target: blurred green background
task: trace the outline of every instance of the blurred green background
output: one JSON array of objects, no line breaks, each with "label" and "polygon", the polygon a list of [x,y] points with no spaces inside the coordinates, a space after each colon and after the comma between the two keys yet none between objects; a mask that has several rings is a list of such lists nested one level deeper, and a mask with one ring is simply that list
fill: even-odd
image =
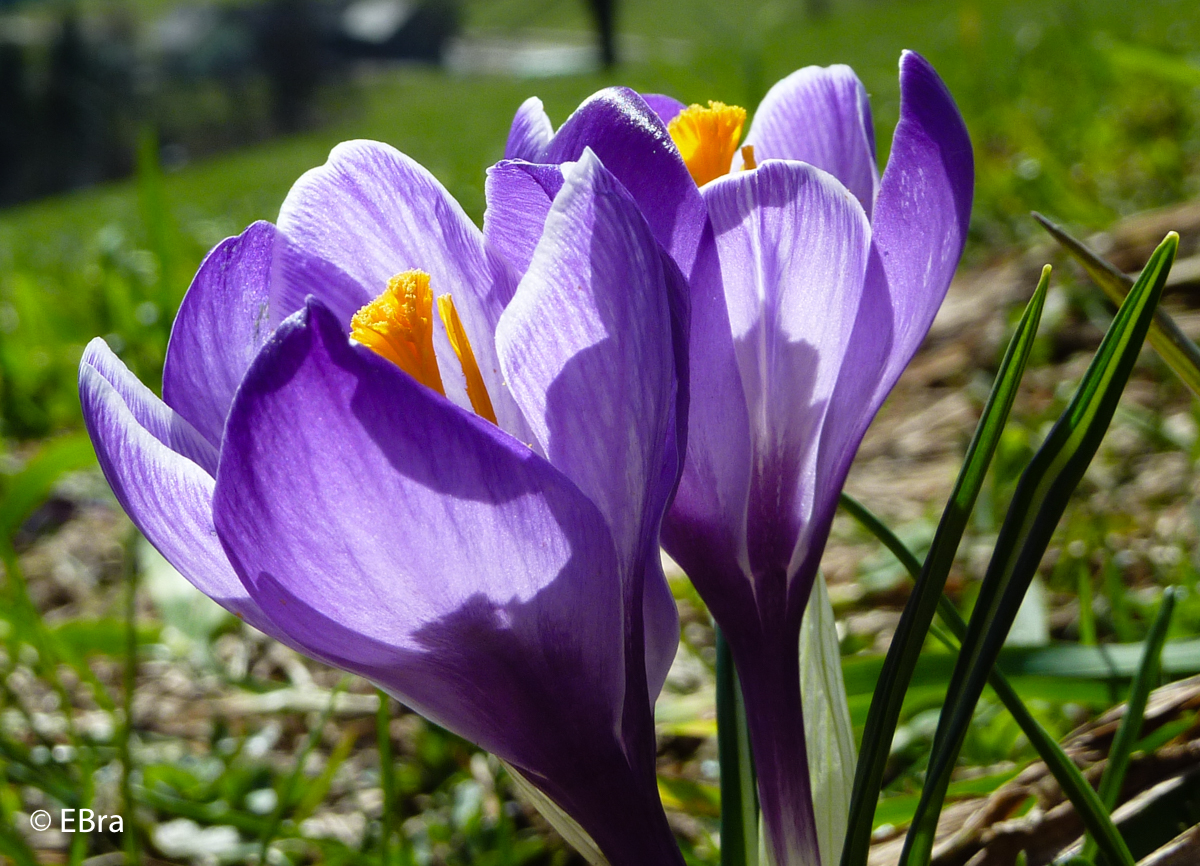
[{"label": "blurred green background", "polygon": [[[597,88],[616,83],[670,94],[686,102],[719,99],[753,108],[770,84],[803,64],[852,64],[871,94],[882,164],[898,111],[897,60],[901,49],[916,49],[932,60],[959,102],[975,144],[978,176],[969,261],[976,261],[1035,233],[1027,212],[1035,208],[1083,229],[1100,229],[1121,214],[1183,200],[1197,192],[1200,177],[1200,17],[1186,0],[1142,0],[1135,9],[1117,0],[1065,2],[985,2],[981,0],[844,0],[813,21],[801,2],[691,2],[644,0],[617,6],[623,62],[615,71],[530,80],[507,75],[455,74],[428,68],[376,65],[328,89],[332,121],[309,132],[274,139],[186,164],[162,175],[151,148],[142,147],[141,177],[0,211],[0,432],[9,437],[39,436],[78,423],[73,382],[81,348],[92,335],[114,335],[119,353],[146,382],[155,384],[172,315],[202,255],[217,242],[256,219],[273,219],[290,184],[306,169],[321,163],[337,141],[359,137],[388,141],[426,165],[477,220],[482,215],[484,168],[500,157],[512,112],[529,94],[539,94],[556,124]],[[584,3],[565,0],[535,3],[471,0],[461,10],[465,35],[587,43],[592,23]],[[139,21],[162,13],[163,0],[128,5]]]}]

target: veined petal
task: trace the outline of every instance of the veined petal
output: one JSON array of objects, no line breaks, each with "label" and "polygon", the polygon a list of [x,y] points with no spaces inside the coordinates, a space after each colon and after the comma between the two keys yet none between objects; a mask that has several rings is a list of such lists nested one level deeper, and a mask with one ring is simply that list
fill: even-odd
[{"label": "veined petal", "polygon": [[751,584],[747,550],[746,523],[751,474],[751,443],[747,405],[736,355],[716,243],[710,225],[702,240],[691,282],[689,358],[689,423],[686,458],[680,484],[662,528],[662,546],[682,567],[713,610],[722,611],[722,628],[728,631],[735,620],[750,624],[758,621]]},{"label": "veined petal", "polygon": [[[795,551],[804,546],[815,497],[827,495],[816,487],[817,444],[857,314],[870,247],[871,228],[857,199],[832,176],[805,163],[770,161],[755,170],[718,179],[703,190],[714,230],[738,367],[745,394],[752,451],[748,522],[748,561],[755,579],[775,580],[787,569]],[[807,598],[808,586],[797,590]]]},{"label": "veined petal", "polygon": [[[673,321],[672,292],[682,292],[681,278],[661,251],[629,195],[588,150],[580,161],[563,167],[565,182],[551,210],[533,260],[497,330],[497,344],[505,376],[547,458],[596,503],[611,528],[623,574],[630,632],[638,638],[627,650],[631,662],[645,653],[646,679],[657,692],[678,641],[678,621],[660,568],[646,565],[656,550],[661,516],[678,477],[681,414],[675,343],[682,345],[684,323]],[[646,748],[647,731],[626,731],[633,748]]]},{"label": "veined petal", "polygon": [[425,168],[386,144],[357,140],[337,145],[325,165],[307,172],[294,184],[281,209],[278,228],[300,247],[338,267],[365,287],[372,298],[382,292],[391,276],[411,269],[428,272],[435,295],[451,293],[473,350],[501,427],[519,436],[525,432],[524,423],[503,383],[495,353],[494,330],[502,311],[511,298],[517,279],[510,266],[488,248],[480,231],[440,183]]},{"label": "veined petal", "polygon": [[[876,165],[874,132],[866,90],[850,66],[836,65],[825,68],[812,66],[801,69],[778,82],[769,90],[756,111],[744,143],[753,146],[757,163],[772,159],[786,159],[806,162],[834,175],[857,197],[869,217],[879,188],[879,177]],[[734,156],[735,168],[741,165],[740,156]]]},{"label": "veined petal", "polygon": [[879,390],[885,395],[924,339],[948,288],[966,241],[973,194],[974,168],[972,147],[964,122],[950,93],[930,64],[915,52],[904,52],[900,65],[901,111],[873,219],[874,240],[892,300],[894,340]]},{"label": "veined petal", "polygon": [[354,312],[371,298],[365,289],[334,266],[300,251],[269,222],[255,222],[240,235],[225,240],[208,254],[194,278],[174,323],[163,369],[163,400],[191,423],[215,448],[220,446],[225,420],[236,389],[258,350],[285,317],[303,306],[306,295],[317,297],[348,323]]},{"label": "veined petal", "polygon": [[[905,52],[900,60],[901,113],[873,216],[873,248],[862,302],[830,416],[823,433],[820,489],[839,491],[866,428],[924,338],[944,298],[966,241],[973,190],[973,155],[967,131],[951,95],[928,62],[914,52]],[[834,495],[817,521],[827,531],[837,499]]]},{"label": "veined petal", "polygon": [[536,161],[553,136],[553,127],[544,109],[542,101],[536,97],[529,97],[518,109],[514,117],[506,144],[504,156],[506,160],[518,159],[532,162]]},{"label": "veined petal", "polygon": [[96,337],[88,345],[81,360],[81,376],[88,371],[93,372],[110,385],[125,404],[133,422],[164,446],[195,464],[211,476],[215,473],[219,453],[216,447],[206,440],[192,425],[155,396],[152,391],[133,375],[102,339]]},{"label": "veined petal", "polygon": [[672,97],[661,94],[650,94],[642,93],[642,97],[647,104],[657,115],[663,124],[668,125],[681,112],[685,109],[685,105]]},{"label": "veined petal", "polygon": [[531,265],[497,330],[497,345],[505,375],[548,459],[578,485],[607,518],[623,562],[630,563],[640,555],[647,493],[662,466],[665,443],[675,432],[667,427],[677,394],[666,280],[658,248],[633,202],[589,151],[577,163],[564,167],[565,183],[552,208]]},{"label": "veined petal", "polygon": [[704,208],[697,189],[663,123],[641,96],[627,88],[609,88],[594,95],[584,102],[559,129],[537,162],[557,164],[580,159],[585,148],[590,148],[614,177],[621,182],[633,197],[656,238],[685,275],[690,275],[704,223]]},{"label": "veined petal", "polygon": [[552,203],[562,186],[562,173],[559,166],[536,164],[515,160],[504,160],[489,168],[485,185],[486,206],[483,231],[486,241],[512,265],[517,274],[522,275],[527,271]]},{"label": "veined petal", "polygon": [[165,558],[200,590],[246,622],[275,637],[286,640],[252,600],[230,564],[216,536],[212,516],[213,478],[195,458],[215,468],[216,452],[191,426],[144,387],[100,340],[96,339],[87,347],[80,368],[80,396],[85,421],[103,471],[119,502],[138,528]]},{"label": "veined petal", "polygon": [[351,344],[329,312],[316,303],[284,325],[255,361],[231,412],[215,496],[215,519],[222,542],[255,600],[297,643],[349,670],[371,678],[429,717],[535,775],[559,777],[585,741],[612,742],[625,691],[620,653],[622,621],[615,553],[600,513],[564,476],[519,442],[425,388],[366,348]]}]

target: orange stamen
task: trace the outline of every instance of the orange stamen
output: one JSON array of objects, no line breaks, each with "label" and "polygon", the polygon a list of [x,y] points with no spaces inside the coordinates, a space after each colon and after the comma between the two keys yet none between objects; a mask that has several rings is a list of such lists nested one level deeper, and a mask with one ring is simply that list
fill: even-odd
[{"label": "orange stamen", "polygon": [[422,384],[444,395],[444,390],[433,346],[432,308],[433,300],[429,274],[418,270],[409,270],[396,275],[388,282],[387,289],[373,301],[360,309],[352,318],[351,337],[394,363]]}]

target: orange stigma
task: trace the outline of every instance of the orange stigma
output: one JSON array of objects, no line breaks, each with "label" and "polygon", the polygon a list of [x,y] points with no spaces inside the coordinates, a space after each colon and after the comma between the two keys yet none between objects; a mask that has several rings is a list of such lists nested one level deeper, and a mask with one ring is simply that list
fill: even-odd
[{"label": "orange stigma", "polygon": [[438,311],[444,325],[451,344],[458,358],[464,374],[468,398],[476,414],[494,424],[498,422],[476,359],[450,294],[446,294],[437,298]]},{"label": "orange stigma", "polygon": [[420,383],[444,395],[444,390],[433,346],[432,293],[429,274],[418,270],[409,270],[396,275],[388,283],[386,290],[372,302],[363,307],[354,315],[351,325],[351,337],[397,365]]},{"label": "orange stigma", "polygon": [[741,137],[746,117],[745,109],[710,100],[706,108],[695,103],[678,114],[668,125],[668,130],[693,178],[699,187],[730,172],[733,157]]}]

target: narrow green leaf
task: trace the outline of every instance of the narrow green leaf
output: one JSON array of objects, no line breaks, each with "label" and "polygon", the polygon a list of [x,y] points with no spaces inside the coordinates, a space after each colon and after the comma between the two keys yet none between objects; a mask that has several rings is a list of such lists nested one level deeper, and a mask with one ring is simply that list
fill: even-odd
[{"label": "narrow green leaf", "polygon": [[[906,839],[901,861],[904,866],[919,866],[930,861],[937,823],[949,779],[977,703],[1017,611],[1069,499],[1100,444],[1143,343],[1178,246],[1178,235],[1170,232],[1154,254],[1121,307],[1072,400],[1020,478],[978,598],[948,692],[935,737],[920,805]],[[1122,843],[1120,850],[1104,852],[1111,862],[1132,866],[1132,857]]]},{"label": "narrow green leaf", "polygon": [[945,581],[1013,403],[1031,351],[1048,289],[1050,269],[1047,265],[1008,346],[954,488],[941,519],[923,569],[897,538],[894,545],[886,539],[892,534],[865,509],[843,494],[842,504],[887,545],[913,575],[916,582],[891,643],[868,716],[851,799],[849,822],[841,866],[866,866],[873,818],[891,745],[908,687],[936,608],[943,603]]},{"label": "narrow green leaf", "polygon": [[[1165,310],[1156,309],[1148,337],[1149,343],[1181,380],[1196,396],[1200,398],[1200,348],[1188,338]],[[1036,212],[1032,215],[1062,247],[1075,258],[1114,304],[1121,305],[1133,285],[1134,281],[1046,217]]]},{"label": "narrow green leaf", "polygon": [[853,727],[847,698],[835,615],[824,576],[818,572],[803,617],[799,642],[800,680],[805,737],[811,790],[822,793],[814,800],[813,809],[821,863],[838,864],[844,843],[857,759]]},{"label": "narrow green leaf", "polygon": [[718,729],[718,752],[720,771],[721,818],[720,822],[721,866],[758,866],[758,807],[756,783],[742,696],[729,646],[718,627],[716,631],[717,665],[716,684],[716,702]]},{"label": "narrow green leaf", "polygon": [[[1161,669],[1161,657],[1176,599],[1176,588],[1170,587],[1165,590],[1153,624],[1145,642],[1142,660],[1130,690],[1125,712],[1113,740],[1099,786],[1099,797],[1105,808],[1110,812],[1116,808],[1121,788],[1129,761],[1139,737],[1149,694],[1158,680]],[[1084,845],[1082,853],[1087,859],[1095,859],[1098,847],[1090,835]]]},{"label": "narrow green leaf", "polygon": [[[1106,850],[1124,845],[1107,809],[1095,791],[1055,740],[1050,736],[1027,709],[1017,692],[997,667],[993,667],[988,678],[988,683],[1026,736],[1081,817],[1088,831],[1105,842]],[[894,534],[864,506],[850,499],[851,505],[846,508],[895,554],[915,580],[920,577],[916,558]],[[959,652],[959,643],[965,638],[968,628],[955,607],[943,594],[938,605],[938,613],[958,642],[936,629],[930,629],[952,652]]]}]

